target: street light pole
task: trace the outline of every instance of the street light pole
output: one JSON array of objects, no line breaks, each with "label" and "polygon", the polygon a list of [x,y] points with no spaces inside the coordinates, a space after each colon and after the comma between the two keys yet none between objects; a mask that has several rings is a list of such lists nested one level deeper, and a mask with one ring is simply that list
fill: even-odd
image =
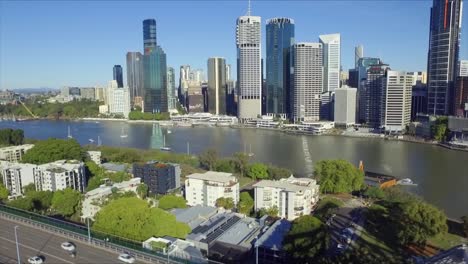
[{"label": "street light pole", "polygon": [[17,230],[19,227],[20,226],[16,226],[14,227],[15,237],[16,246],[17,254],[17,260],[18,264],[22,263],[20,261],[19,247],[18,242]]}]

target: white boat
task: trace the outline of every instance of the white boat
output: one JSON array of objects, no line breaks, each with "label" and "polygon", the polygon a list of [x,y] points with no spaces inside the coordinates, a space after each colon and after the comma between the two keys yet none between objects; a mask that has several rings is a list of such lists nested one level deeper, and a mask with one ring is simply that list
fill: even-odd
[{"label": "white boat", "polygon": [[171,151],[171,148],[166,146],[165,137],[165,135],[163,135],[163,147],[160,148],[160,150],[165,151]]},{"label": "white boat", "polygon": [[400,185],[416,185],[418,184],[414,183],[413,182],[411,179],[407,178],[403,179],[402,179],[396,182]]},{"label": "white boat", "polygon": [[90,144],[91,143],[94,143],[94,139],[89,139]]},{"label": "white boat", "polygon": [[73,137],[71,133],[70,126],[68,126],[68,133],[67,137],[71,139],[72,137],[73,139]]},{"label": "white boat", "polygon": [[129,136],[124,132],[124,128],[122,126],[122,129],[120,137],[122,138],[126,138]]}]

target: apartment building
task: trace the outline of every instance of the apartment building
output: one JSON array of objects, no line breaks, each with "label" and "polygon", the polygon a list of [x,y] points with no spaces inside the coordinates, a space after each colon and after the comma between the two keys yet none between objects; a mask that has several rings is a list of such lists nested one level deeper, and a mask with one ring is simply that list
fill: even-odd
[{"label": "apartment building", "polygon": [[12,146],[0,148],[0,160],[4,160],[10,162],[17,162],[21,161],[23,155],[30,149],[35,146],[32,144],[23,144],[25,145]]},{"label": "apartment building", "polygon": [[188,205],[193,206],[197,205],[212,206],[216,206],[216,200],[221,197],[228,198],[232,198],[236,205],[239,201],[239,184],[237,178],[230,173],[209,171],[205,173],[195,173],[187,176],[185,182],[185,195]]}]

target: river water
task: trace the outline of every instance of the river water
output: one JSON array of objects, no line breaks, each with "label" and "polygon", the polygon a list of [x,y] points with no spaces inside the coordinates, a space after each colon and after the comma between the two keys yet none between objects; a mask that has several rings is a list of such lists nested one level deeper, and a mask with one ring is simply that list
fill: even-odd
[{"label": "river water", "polygon": [[362,159],[366,170],[395,176],[401,178],[410,178],[419,185],[405,187],[410,191],[419,195],[429,202],[444,210],[450,218],[468,215],[468,152],[455,151],[431,145],[367,138],[356,138],[336,136],[316,136],[292,135],[270,130],[244,129],[236,129],[225,127],[172,127],[168,129],[157,124],[143,123],[131,123],[116,121],[40,121],[15,122],[7,121],[0,122],[0,128],[22,128],[26,137],[38,139],[54,138],[67,138],[69,128],[72,136],[82,144],[89,144],[92,138],[97,145],[98,135],[103,145],[131,147],[145,149],[158,149],[163,146],[164,142],[176,152],[188,152],[196,154],[208,148],[214,148],[223,156],[230,156],[233,152],[244,151],[254,153],[253,160],[288,168],[298,175],[312,175],[314,162],[324,159],[345,159],[357,165]]}]

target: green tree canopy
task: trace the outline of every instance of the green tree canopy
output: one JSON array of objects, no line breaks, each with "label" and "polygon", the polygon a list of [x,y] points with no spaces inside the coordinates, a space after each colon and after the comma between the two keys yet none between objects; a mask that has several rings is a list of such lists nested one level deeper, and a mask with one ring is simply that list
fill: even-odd
[{"label": "green tree canopy", "polygon": [[54,194],[53,192],[49,191],[32,191],[27,194],[27,197],[31,199],[33,203],[33,206],[34,210],[39,211],[46,211],[51,207]]},{"label": "green tree canopy", "polygon": [[24,143],[24,131],[20,129],[15,129],[8,128],[4,129],[0,129],[0,146],[20,145]]},{"label": "green tree canopy", "polygon": [[261,163],[254,163],[250,165],[249,164],[247,171],[247,176],[255,180],[260,179],[267,179],[268,177],[268,170],[267,166]]},{"label": "green tree canopy", "polygon": [[186,201],[183,197],[181,197],[173,195],[163,195],[159,200],[159,204],[158,206],[160,209],[167,210],[175,208],[187,208]]},{"label": "green tree canopy", "polygon": [[234,152],[234,160],[236,169],[241,175],[242,178],[248,165],[249,159],[248,155],[247,155],[244,153],[240,152],[236,152],[235,154]]},{"label": "green tree canopy", "polygon": [[291,229],[284,238],[283,247],[285,251],[289,253],[294,263],[314,263],[313,259],[324,253],[329,243],[329,236],[324,224],[317,218],[309,215],[305,215],[298,218],[293,221]]},{"label": "green tree canopy", "polygon": [[314,174],[318,181],[320,185],[320,191],[323,193],[348,193],[354,191],[359,190],[363,187],[364,183],[364,174],[357,168],[347,161],[343,160],[324,160],[318,162],[315,166]]},{"label": "green tree canopy", "polygon": [[370,198],[373,199],[382,199],[385,197],[385,193],[384,192],[381,188],[373,186],[369,187],[368,187],[364,193],[365,196]]},{"label": "green tree canopy", "polygon": [[228,210],[229,210],[235,207],[234,200],[231,198],[227,198],[221,197],[216,200],[216,206],[218,207],[222,207]]},{"label": "green tree canopy", "polygon": [[70,188],[66,188],[66,189],[58,191],[55,192],[52,199],[52,208],[59,214],[63,216],[70,216],[74,214],[78,209],[78,206],[80,202],[81,198],[81,193],[78,192]]},{"label": "green tree canopy", "polygon": [[238,206],[239,212],[248,216],[252,211],[254,207],[254,200],[248,192],[241,192],[240,195],[240,200]]},{"label": "green tree canopy", "polygon": [[271,217],[278,217],[279,211],[278,207],[276,205],[269,208],[261,208],[257,213],[257,217],[264,217],[262,216],[267,215]]},{"label": "green tree canopy", "polygon": [[129,198],[122,198],[112,201],[98,212],[96,219],[92,227],[95,230],[118,235],[127,238],[139,241],[145,240],[152,236],[156,237],[169,236],[180,238],[185,238],[190,231],[190,227],[184,223],[177,222],[175,216],[165,211],[158,208],[151,208],[147,202],[135,197]]},{"label": "green tree canopy", "polygon": [[7,188],[2,184],[0,182],[0,202],[4,201],[5,199],[6,201],[9,195],[9,192]]},{"label": "green tree canopy", "polygon": [[136,190],[138,194],[138,196],[142,199],[146,199],[146,198],[148,194],[149,189],[148,185],[147,185],[144,183],[140,183],[137,188]]},{"label": "green tree canopy", "polygon": [[438,141],[443,141],[446,139],[448,132],[448,118],[444,116],[440,117],[438,117],[435,122],[431,127],[431,132],[432,138]]},{"label": "green tree canopy", "polygon": [[291,176],[292,174],[293,173],[289,170],[284,168],[280,168],[275,166],[270,165],[269,167],[268,165],[268,172],[269,178],[274,180],[278,180],[282,178],[287,178]]},{"label": "green tree canopy", "polygon": [[212,170],[214,169],[218,159],[218,154],[216,150],[214,149],[208,149],[200,154],[199,156],[200,166],[204,169],[208,170]]},{"label": "green tree canopy", "polygon": [[33,208],[33,202],[31,198],[27,197],[23,197],[13,200],[9,201],[8,204],[9,206],[24,210],[29,211],[31,211]]},{"label": "green tree canopy", "polygon": [[234,173],[235,171],[235,166],[234,162],[230,159],[220,159],[216,161],[216,162],[214,170],[217,171],[221,172]]},{"label": "green tree canopy", "polygon": [[84,153],[81,147],[77,141],[73,139],[69,139],[65,140],[53,138],[37,142],[34,147],[29,150],[23,157],[22,161],[23,163],[42,164],[59,160],[83,160],[84,156]]}]

